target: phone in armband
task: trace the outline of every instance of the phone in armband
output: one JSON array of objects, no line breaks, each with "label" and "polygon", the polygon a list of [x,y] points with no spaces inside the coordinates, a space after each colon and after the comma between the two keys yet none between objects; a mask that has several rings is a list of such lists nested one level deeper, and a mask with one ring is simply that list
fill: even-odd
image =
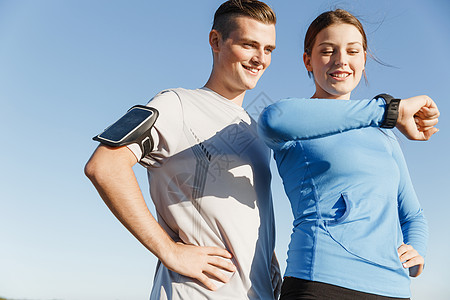
[{"label": "phone in armband", "polygon": [[129,109],[127,113],[97,136],[93,137],[94,140],[111,147],[119,147],[134,143],[137,143],[141,148],[143,157],[153,149],[153,141],[151,137],[150,130],[154,124],[158,116],[158,111],[154,108],[141,105],[137,105]]}]

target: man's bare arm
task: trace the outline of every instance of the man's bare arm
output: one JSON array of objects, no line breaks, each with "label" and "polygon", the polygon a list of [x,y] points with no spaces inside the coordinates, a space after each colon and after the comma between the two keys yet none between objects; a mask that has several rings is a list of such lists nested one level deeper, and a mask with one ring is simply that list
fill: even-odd
[{"label": "man's bare arm", "polygon": [[226,250],[214,247],[201,247],[179,243],[175,243],[153,217],[146,204],[132,168],[137,162],[136,157],[127,147],[111,148],[101,145],[96,150],[85,167],[85,174],[92,182],[102,198],[111,211],[124,226],[169,269],[178,273],[198,280],[208,288],[214,291],[216,287],[209,278],[209,276],[225,283],[230,279],[220,270],[235,271],[235,266],[229,261],[231,254]]}]

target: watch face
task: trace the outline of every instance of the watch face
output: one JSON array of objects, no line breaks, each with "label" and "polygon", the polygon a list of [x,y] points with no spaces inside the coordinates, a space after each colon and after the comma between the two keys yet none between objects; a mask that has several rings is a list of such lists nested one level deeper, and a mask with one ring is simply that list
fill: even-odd
[{"label": "watch face", "polygon": [[121,142],[124,139],[131,134],[152,117],[153,111],[140,108],[134,108],[129,111],[122,117],[103,132],[98,136],[102,139],[115,143]]}]

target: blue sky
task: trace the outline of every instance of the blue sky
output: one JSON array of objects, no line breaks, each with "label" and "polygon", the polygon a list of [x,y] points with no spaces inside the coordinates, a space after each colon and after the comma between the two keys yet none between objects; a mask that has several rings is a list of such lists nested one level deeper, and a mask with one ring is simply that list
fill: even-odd
[{"label": "blue sky", "polygon": [[[205,83],[210,73],[212,58],[207,39],[214,11],[222,1],[175,1],[0,0],[0,129],[3,137],[0,155],[0,296],[16,299],[55,299],[76,300],[147,299],[151,288],[156,259],[129,234],[107,209],[83,173],[84,165],[97,144],[90,139],[135,104],[145,104],[157,91],[172,87],[198,88]],[[430,233],[429,249],[425,273],[412,282],[413,299],[445,300],[450,293],[446,255],[450,250],[447,215],[450,210],[450,198],[447,189],[450,185],[448,149],[450,145],[450,133],[448,90],[450,83],[450,61],[447,54],[450,48],[450,2],[434,0],[327,1],[267,0],[277,13],[277,48],[273,55],[272,64],[255,89],[247,93],[244,105],[251,111],[259,101],[274,101],[286,97],[310,97],[314,90],[313,82],[307,77],[301,58],[303,37],[310,22],[321,12],[336,7],[345,8],[361,18],[366,28],[370,47],[377,57],[394,67],[387,67],[370,60],[367,65],[368,85],[362,83],[353,94],[354,99],[369,98],[383,91],[402,98],[423,94],[429,95],[438,103],[442,115],[439,126],[440,132],[428,142],[401,141],[415,187],[429,221]],[[277,226],[277,254],[284,269],[292,217],[280,180],[275,171],[273,185]],[[147,201],[153,211],[145,171],[138,165],[135,170]]]}]

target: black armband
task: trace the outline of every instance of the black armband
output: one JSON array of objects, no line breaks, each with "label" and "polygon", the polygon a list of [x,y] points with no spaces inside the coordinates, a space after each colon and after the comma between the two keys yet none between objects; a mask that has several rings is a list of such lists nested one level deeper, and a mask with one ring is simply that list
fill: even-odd
[{"label": "black armband", "polygon": [[385,100],[386,104],[386,108],[384,116],[384,119],[380,127],[382,128],[386,128],[390,129],[395,127],[398,118],[399,110],[399,106],[401,99],[394,98],[394,97],[388,94],[380,94],[374,97],[375,99],[379,98],[383,98]]},{"label": "black armband", "polygon": [[140,146],[142,153],[142,158],[153,150],[153,141],[150,132],[150,130],[154,124],[158,116],[158,112],[155,108],[139,105],[135,105],[128,112],[117,121],[110,126],[103,132],[92,139],[111,147],[119,147],[131,144],[136,143]]}]

